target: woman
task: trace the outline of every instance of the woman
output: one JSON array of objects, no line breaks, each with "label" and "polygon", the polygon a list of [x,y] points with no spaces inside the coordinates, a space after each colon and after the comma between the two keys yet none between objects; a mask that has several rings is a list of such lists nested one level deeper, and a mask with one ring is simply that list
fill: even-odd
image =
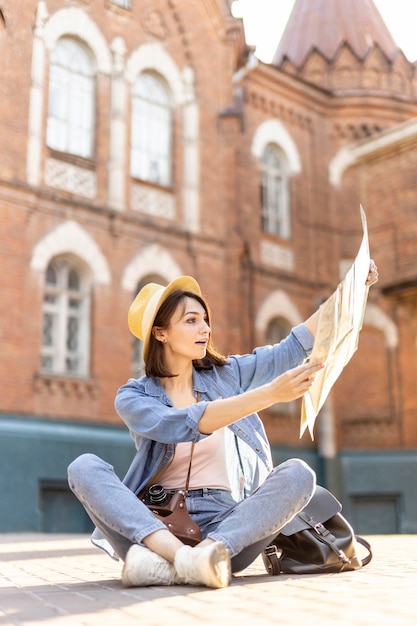
[{"label": "woman", "polygon": [[[173,280],[166,288],[151,282],[141,290],[130,307],[128,319],[131,332],[143,341],[144,377],[129,380],[117,393],[115,404],[117,411],[128,427],[137,449],[134,460],[122,484],[109,464],[92,454],[84,454],[70,465],[68,473],[70,487],[83,504],[96,527],[92,542],[125,561],[121,582],[126,586],[189,584],[220,588],[229,585],[232,572],[241,571],[253,561],[292,517],[305,507],[315,490],[315,474],[303,461],[293,458],[273,469],[268,440],[257,412],[279,402],[292,401],[307,392],[323,364],[310,364],[306,359],[312,349],[317,322],[317,311],[304,323],[294,328],[289,336],[277,345],[258,348],[250,355],[223,357],[213,348],[209,311],[198,284],[193,278],[185,276]],[[185,546],[149,510],[137,496],[157,474],[159,483],[168,490],[184,489],[189,463],[192,443],[195,443],[186,508],[201,528],[203,539],[196,547]],[[376,267],[372,261],[367,282],[371,286],[377,279]]]}]

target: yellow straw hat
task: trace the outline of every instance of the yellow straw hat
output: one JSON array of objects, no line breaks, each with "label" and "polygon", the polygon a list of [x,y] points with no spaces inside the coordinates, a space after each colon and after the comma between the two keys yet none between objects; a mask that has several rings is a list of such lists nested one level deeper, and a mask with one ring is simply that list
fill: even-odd
[{"label": "yellow straw hat", "polygon": [[151,332],[156,316],[162,304],[167,298],[171,294],[177,291],[181,291],[190,292],[201,297],[202,295],[201,290],[196,280],[188,275],[176,278],[165,287],[156,283],[149,283],[141,289],[130,306],[128,314],[128,323],[130,331],[134,336],[143,341],[143,348],[142,355],[145,362],[147,357]]}]

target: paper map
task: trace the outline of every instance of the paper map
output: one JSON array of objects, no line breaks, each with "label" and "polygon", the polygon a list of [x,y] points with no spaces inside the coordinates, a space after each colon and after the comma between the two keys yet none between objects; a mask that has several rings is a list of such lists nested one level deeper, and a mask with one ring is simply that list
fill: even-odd
[{"label": "paper map", "polygon": [[319,373],[310,389],[303,397],[301,410],[300,439],[308,427],[311,438],[314,439],[313,432],[315,420],[332,387],[342,371],[358,347],[359,335],[363,321],[369,288],[365,284],[369,272],[370,258],[366,216],[362,206],[360,206],[363,231],[362,242],[356,257],[344,280],[339,284],[335,291],[319,308],[319,321],[312,352],[309,358],[310,363],[325,363],[325,367]]}]

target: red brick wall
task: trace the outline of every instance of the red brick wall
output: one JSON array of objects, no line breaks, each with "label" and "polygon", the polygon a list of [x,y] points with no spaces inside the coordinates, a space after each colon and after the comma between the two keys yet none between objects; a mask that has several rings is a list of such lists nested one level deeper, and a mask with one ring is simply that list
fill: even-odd
[{"label": "red brick wall", "polygon": [[[339,447],[409,447],[417,445],[416,407],[415,296],[395,297],[380,290],[393,283],[415,279],[415,243],[417,234],[415,182],[417,151],[409,143],[347,169],[339,189],[329,184],[329,164],[340,148],[354,140],[354,128],[370,121],[383,129],[417,114],[417,102],[384,96],[338,98],[280,70],[260,65],[235,86],[232,79],[239,55],[243,54],[241,27],[226,17],[225,3],[206,0],[180,2],[156,0],[152,5],[161,12],[165,29],[161,42],[181,72],[187,65],[194,69],[199,113],[201,230],[196,236],[185,232],[182,222],[181,185],[183,173],[182,114],[177,112],[175,142],[175,190],[179,211],[173,223],[129,211],[116,213],[107,206],[110,78],[101,75],[98,83],[96,156],[93,163],[98,175],[98,196],[91,202],[43,186],[32,188],[26,183],[26,164],[32,41],[37,2],[19,0],[4,9],[6,28],[0,35],[0,153],[0,336],[2,347],[0,355],[0,412],[91,422],[119,422],[113,408],[114,391],[130,376],[131,339],[125,320],[131,296],[122,289],[120,280],[127,265],[144,246],[155,243],[168,250],[178,266],[199,280],[213,310],[215,343],[224,352],[243,352],[265,339],[254,330],[255,315],[266,298],[277,289],[287,294],[304,319],[311,314],[321,299],[328,296],[339,282],[339,260],[355,256],[361,235],[358,207],[362,201],[368,216],[372,254],[376,258],[381,276],[380,285],[371,291],[370,300],[397,325],[399,340],[397,348],[388,350],[379,329],[364,327],[358,352],[333,391]],[[48,379],[39,375],[40,328],[43,285],[40,277],[29,268],[33,248],[47,233],[67,219],[76,221],[97,244],[110,265],[112,284],[94,286],[91,315],[91,378],[86,382]],[[293,251],[295,269],[290,272],[265,265],[260,260],[259,166],[250,150],[257,127],[268,119],[278,119],[292,137],[300,156],[302,171],[291,179],[292,240],[275,242]],[[138,45],[158,41],[147,25],[148,7],[134,1],[132,12],[115,9],[109,2],[48,1],[49,14],[65,6],[83,9],[99,27],[108,45],[118,36],[123,37],[129,55]],[[298,415],[281,415],[265,413],[265,421],[273,443],[298,445]],[[233,104],[233,86],[243,88],[245,106],[233,116],[221,117],[220,112]],[[49,153],[44,146],[42,164]],[[304,437],[302,445],[312,445]]]},{"label": "red brick wall", "polygon": [[[349,376],[343,375],[340,388],[340,395],[347,393],[351,414],[358,416],[367,411],[369,416],[375,415],[374,422],[378,422],[377,412],[386,423],[384,427],[364,436],[360,445],[373,447],[372,441],[381,441],[380,446],[414,448],[417,442],[415,425],[417,373],[416,367],[417,291],[414,284],[417,276],[416,252],[417,214],[417,200],[415,171],[417,166],[416,139],[395,145],[390,150],[381,151],[349,169],[343,178],[340,196],[345,198],[353,187],[359,191],[367,212],[371,252],[378,265],[380,278],[377,288],[371,290],[369,300],[384,312],[395,325],[398,335],[398,343],[392,347],[385,346],[383,341],[377,342],[373,332],[366,328],[362,334],[358,351],[354,363],[363,370],[357,377],[361,382],[362,393],[358,394],[356,385],[349,389]],[[355,410],[351,400],[358,396],[365,399],[365,406]],[[346,379],[347,389],[342,384]],[[345,201],[342,206],[347,210]]]}]

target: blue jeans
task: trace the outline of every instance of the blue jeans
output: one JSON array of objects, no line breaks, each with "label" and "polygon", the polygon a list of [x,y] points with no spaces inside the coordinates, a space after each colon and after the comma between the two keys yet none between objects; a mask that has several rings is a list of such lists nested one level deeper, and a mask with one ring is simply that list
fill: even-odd
[{"label": "blue jeans", "polygon": [[[301,459],[290,459],[272,470],[261,486],[251,496],[237,503],[227,490],[207,488],[188,492],[187,503],[189,513],[199,525],[203,536],[222,542],[231,554],[233,572],[242,571],[256,558],[290,519],[306,506],[315,489],[315,474]],[[119,557],[124,560],[128,549],[135,543],[141,544],[146,536],[158,530],[166,528],[116,475],[112,466],[93,454],[83,454],[68,467],[68,481],[71,489],[84,506],[93,522],[111,545]]]}]

